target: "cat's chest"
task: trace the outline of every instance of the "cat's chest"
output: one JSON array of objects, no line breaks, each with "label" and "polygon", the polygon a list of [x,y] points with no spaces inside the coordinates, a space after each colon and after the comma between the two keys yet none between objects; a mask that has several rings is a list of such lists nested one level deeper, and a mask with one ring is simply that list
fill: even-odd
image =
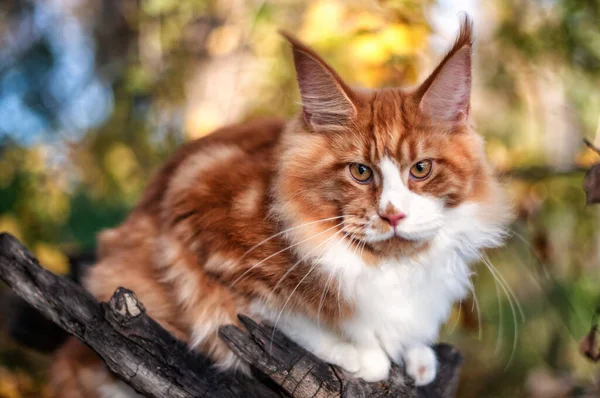
[{"label": "cat's chest", "polygon": [[386,261],[376,266],[364,264],[362,260],[350,252],[346,253],[341,249],[328,256],[324,256],[322,265],[328,270],[336,270],[346,299],[355,303],[355,313],[345,324],[346,329],[360,339],[362,334],[375,333],[378,340],[390,340],[392,345],[403,344],[413,341],[430,342],[436,338],[440,325],[447,319],[453,302],[465,296],[468,291],[469,281],[468,265],[455,253],[448,251],[436,258],[431,256],[424,262],[407,259]]},{"label": "cat's chest", "polygon": [[409,339],[413,333],[416,340],[420,336],[427,340],[434,338],[440,325],[447,317],[452,304],[456,299],[464,295],[466,282],[458,275],[431,264],[415,264],[398,262],[384,264],[378,269],[363,273],[363,277],[356,280],[354,299],[357,305],[357,312],[356,317],[361,323],[366,321],[375,328],[405,330]]}]

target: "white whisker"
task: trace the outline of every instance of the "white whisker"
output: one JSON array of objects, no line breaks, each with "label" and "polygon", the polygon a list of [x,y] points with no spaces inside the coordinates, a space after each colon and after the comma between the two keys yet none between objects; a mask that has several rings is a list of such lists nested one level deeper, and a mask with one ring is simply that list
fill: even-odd
[{"label": "white whisker", "polygon": [[338,227],[343,224],[343,221],[333,226],[310,237],[302,240],[286,247],[268,256],[262,260],[252,266],[244,272],[235,280],[231,283],[230,287],[232,287],[240,280],[246,275],[254,269],[266,261],[279,254],[301,244],[305,242],[323,234],[329,231]]},{"label": "white whisker", "polygon": [[503,311],[501,303],[500,294],[498,283],[494,277],[494,282],[496,291],[498,307],[499,321],[498,331],[495,348],[494,350],[494,354],[497,354],[499,349],[501,340],[503,333]]},{"label": "white whisker", "polygon": [[[279,285],[293,270],[293,269],[308,257],[312,253],[317,249],[328,242],[335,236],[341,232],[343,231],[341,229],[338,231],[332,236],[328,238],[323,242],[308,252],[287,270],[282,277],[281,277],[272,290],[274,292],[276,292]],[[336,227],[341,225],[344,222],[337,224]]]},{"label": "white whisker", "polygon": [[338,316],[341,320],[342,311],[341,304],[341,295],[340,295],[345,273],[345,268],[341,268],[340,270],[340,274],[338,282],[337,296],[338,310]]},{"label": "white whisker", "polygon": [[518,299],[510,287],[508,283],[501,272],[497,269],[491,261],[488,256],[484,254],[483,259],[497,274],[504,285],[512,297],[518,310],[521,321],[524,322],[525,318],[524,312],[520,303]]},{"label": "white whisker", "polygon": [[[298,288],[309,275],[318,265],[319,263],[315,261],[314,263],[308,271],[304,276],[298,283],[292,291],[284,303],[275,321],[273,330],[271,338],[270,352],[271,352],[274,335],[274,332],[277,326],[277,324],[287,305]],[[335,238],[339,234],[344,231],[341,229],[338,231],[324,242],[319,245],[315,249],[321,246],[327,242]],[[301,260],[293,266],[296,266]],[[322,253],[326,249],[323,249]]]},{"label": "white whisker", "polygon": [[[317,325],[320,331],[320,314],[324,300],[326,295],[329,290],[330,283],[331,283],[335,274],[335,271],[331,272],[326,282],[325,287],[322,294],[320,298],[317,314]],[[349,234],[353,233],[356,231],[360,230],[360,227],[351,227],[351,229],[345,232]],[[319,262],[322,257],[321,255],[314,261]],[[329,245],[333,240],[327,246],[323,252],[324,253],[328,249]],[[355,253],[358,246],[356,246],[354,254]],[[339,307],[339,301],[338,304]]]},{"label": "white whisker", "polygon": [[[514,357],[518,343],[519,332],[517,315],[517,311],[519,311],[523,320],[524,320],[524,315],[516,297],[508,285],[506,285],[506,281],[496,268],[492,265],[487,256],[480,255],[480,258],[492,275],[499,283],[500,288],[503,290],[508,301],[512,312],[513,318],[514,332],[513,343],[511,353],[507,362],[505,369],[509,367]],[[517,303],[516,303],[512,300],[517,300]]]},{"label": "white whisker", "polygon": [[452,328],[449,333],[449,335],[452,335],[456,328],[460,320],[460,318],[462,310],[462,299],[458,304],[458,308],[459,308],[457,316]]},{"label": "white whisker", "polygon": [[314,221],[309,222],[302,224],[286,229],[271,236],[258,243],[249,249],[244,253],[240,259],[242,259],[251,252],[263,244],[275,238],[293,230],[310,225],[333,220],[345,217],[343,216],[335,216],[337,217],[332,217]]},{"label": "white whisker", "polygon": [[473,302],[471,312],[475,307],[478,321],[478,340],[481,341],[482,339],[482,322],[479,303],[478,300],[475,290],[474,285],[471,279],[469,279],[469,288],[473,296]]}]

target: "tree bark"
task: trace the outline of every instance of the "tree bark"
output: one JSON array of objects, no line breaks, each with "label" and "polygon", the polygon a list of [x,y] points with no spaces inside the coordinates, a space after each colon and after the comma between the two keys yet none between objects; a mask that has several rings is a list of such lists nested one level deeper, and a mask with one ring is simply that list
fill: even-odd
[{"label": "tree bark", "polygon": [[267,325],[261,325],[242,315],[240,319],[246,332],[232,325],[222,327],[219,332],[220,336],[238,356],[252,365],[255,377],[216,372],[209,359],[189,351],[184,343],[177,340],[146,314],[143,306],[131,290],[118,288],[108,303],[99,303],[83,288],[68,278],[58,276],[41,267],[35,257],[14,236],[4,233],[0,235],[0,278],[28,303],[69,333],[77,337],[99,354],[110,370],[141,394],[148,397],[190,398],[195,397],[299,397],[430,397],[449,398],[455,396],[462,357],[457,350],[444,343],[435,347],[439,362],[438,378],[425,388],[415,388],[412,380],[396,365],[386,382],[367,383],[350,375],[340,369],[325,363],[290,340],[280,332]]}]

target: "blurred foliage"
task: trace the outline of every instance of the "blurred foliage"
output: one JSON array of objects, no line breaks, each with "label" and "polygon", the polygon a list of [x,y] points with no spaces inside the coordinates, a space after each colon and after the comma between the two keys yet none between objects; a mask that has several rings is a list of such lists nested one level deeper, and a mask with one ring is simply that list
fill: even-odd
[{"label": "blurred foliage", "polygon": [[[415,84],[432,67],[452,40],[462,4],[471,8],[477,33],[474,88],[472,109],[479,131],[486,137],[488,156],[501,171],[524,170],[518,179],[506,180],[519,215],[507,246],[489,255],[515,296],[498,285],[484,264],[477,266],[474,297],[458,305],[441,337],[459,346],[467,358],[460,391],[462,397],[507,397],[594,396],[600,373],[577,352],[577,340],[586,333],[595,306],[600,302],[600,208],[586,208],[578,168],[599,160],[581,145],[582,136],[596,137],[600,105],[600,49],[599,2],[580,0],[421,1],[413,0],[345,1],[339,0],[285,1],[232,0],[11,0],[0,3],[0,229],[13,233],[27,244],[48,268],[64,274],[68,266],[66,254],[93,250],[97,231],[119,223],[133,205],[153,172],[180,143],[202,136],[224,124],[262,116],[288,116],[296,112],[298,100],[289,50],[276,30],[288,30],[318,50],[351,84],[374,87]],[[45,396],[45,372],[49,359],[19,349],[0,333],[0,397]],[[527,167],[539,166],[548,171],[528,177]],[[524,313],[524,322],[518,314],[517,300]]]}]

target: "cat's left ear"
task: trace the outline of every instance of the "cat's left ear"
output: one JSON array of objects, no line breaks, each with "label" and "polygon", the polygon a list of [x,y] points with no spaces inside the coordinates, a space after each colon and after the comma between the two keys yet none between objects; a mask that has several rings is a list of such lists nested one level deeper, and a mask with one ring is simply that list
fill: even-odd
[{"label": "cat's left ear", "polygon": [[328,64],[311,49],[287,33],[280,31],[292,46],[295,67],[297,74],[297,78],[303,105],[303,113],[306,123],[315,131],[340,130],[349,125],[357,115],[357,110],[353,99],[354,93]]},{"label": "cat's left ear", "polygon": [[472,24],[469,18],[465,17],[461,24],[460,32],[453,47],[434,71],[418,89],[421,96],[419,107],[424,114],[435,120],[451,122],[466,122],[470,111],[471,77],[472,31]]}]

